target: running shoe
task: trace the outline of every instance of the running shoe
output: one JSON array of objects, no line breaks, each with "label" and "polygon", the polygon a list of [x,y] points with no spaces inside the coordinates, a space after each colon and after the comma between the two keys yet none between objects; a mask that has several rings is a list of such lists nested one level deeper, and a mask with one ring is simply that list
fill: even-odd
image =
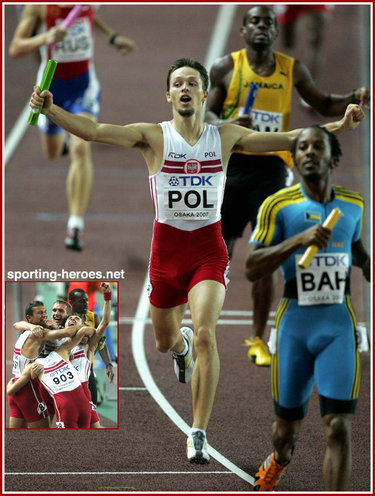
[{"label": "running shoe", "polygon": [[268,350],[267,346],[259,336],[254,338],[250,337],[244,341],[244,346],[249,346],[248,354],[248,358],[258,366],[270,366],[271,358],[270,354]]},{"label": "running shoe", "polygon": [[187,439],[187,457],[189,462],[199,464],[205,464],[209,463],[210,459],[207,449],[207,442],[205,433],[201,431],[196,431],[189,435]]},{"label": "running shoe", "polygon": [[273,491],[277,485],[282,474],[286,467],[280,464],[276,461],[274,457],[274,453],[270,454],[259,468],[255,476],[254,486],[253,491]]},{"label": "running shoe", "polygon": [[73,228],[68,231],[67,236],[65,239],[65,244],[66,248],[77,251],[82,251],[83,247],[83,245],[80,239],[80,230],[77,228]]},{"label": "running shoe", "polygon": [[194,365],[193,354],[193,338],[194,334],[192,329],[188,327],[182,327],[180,330],[186,343],[187,343],[188,349],[185,354],[178,354],[172,351],[172,357],[174,361],[174,370],[179,382],[184,383],[190,382],[193,372]]}]

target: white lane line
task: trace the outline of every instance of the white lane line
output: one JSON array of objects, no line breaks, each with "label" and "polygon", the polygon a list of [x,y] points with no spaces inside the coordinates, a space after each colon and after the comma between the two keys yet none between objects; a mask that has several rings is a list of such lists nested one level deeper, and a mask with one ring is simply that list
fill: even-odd
[{"label": "white lane line", "polygon": [[[135,316],[135,319],[132,330],[132,352],[134,360],[138,373],[149,393],[159,405],[163,411],[187,436],[190,429],[189,425],[187,424],[166,399],[156,384],[150,371],[145,354],[144,341],[144,333],[146,324],[145,320],[148,315],[149,309],[149,303],[147,293],[148,275],[146,275]],[[238,467],[222,455],[210,445],[208,445],[208,451],[211,456],[228,469],[246,481],[253,485],[255,479]]]},{"label": "white lane line", "polygon": [[147,391],[147,388],[145,387],[119,387],[118,389],[121,391]]},{"label": "white lane line", "polygon": [[11,476],[44,476],[59,475],[63,476],[68,475],[68,476],[75,475],[83,475],[87,476],[94,475],[168,475],[173,474],[178,475],[182,474],[193,475],[216,474],[232,475],[234,474],[230,471],[167,471],[129,471],[125,472],[5,472],[4,475]]},{"label": "white lane line", "polygon": [[29,102],[27,102],[11,131],[8,136],[5,142],[4,149],[4,153],[3,158],[4,166],[5,168],[13,154],[23,137],[26,131],[27,127],[27,120],[31,110],[29,106]]},{"label": "white lane line", "polygon": [[[226,319],[220,319],[217,321],[217,325],[253,325],[253,319],[249,320],[245,319],[246,320]],[[120,325],[129,324],[133,324],[136,320],[136,318],[128,317],[129,318],[124,318],[120,319]],[[188,324],[192,325],[192,320],[190,319],[183,319],[182,324],[188,325]],[[272,320],[268,321],[267,320],[267,325],[272,326],[276,323]],[[146,324],[150,324],[152,323],[151,318],[148,318],[144,320]]]}]

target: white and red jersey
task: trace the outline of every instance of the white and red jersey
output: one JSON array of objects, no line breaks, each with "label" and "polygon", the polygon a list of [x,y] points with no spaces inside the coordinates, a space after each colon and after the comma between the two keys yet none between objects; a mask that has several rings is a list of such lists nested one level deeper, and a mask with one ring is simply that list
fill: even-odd
[{"label": "white and red jersey", "polygon": [[149,177],[151,195],[153,201],[156,221],[186,231],[192,231],[220,221],[220,213],[226,178],[223,167],[221,147],[221,139],[217,127],[206,123],[204,129],[197,143],[193,146],[189,145],[185,140],[173,127],[170,122],[165,121],[161,123],[164,139],[164,152],[161,167],[157,173]]},{"label": "white and red jersey", "polygon": [[29,330],[23,332],[19,337],[16,342],[14,346],[13,357],[13,365],[12,372],[15,377],[19,378],[27,365],[31,362],[37,358],[37,356],[34,358],[26,358],[22,353],[22,349],[24,344],[32,332]]},{"label": "white and red jersey", "polygon": [[41,383],[51,396],[54,396],[61,392],[70,391],[82,387],[81,384],[78,373],[71,363],[64,360],[59,354],[53,351],[45,358],[35,360],[44,366],[44,372],[40,380]]},{"label": "white and red jersey", "polygon": [[91,405],[85,393],[79,378],[78,373],[72,364],[66,361],[56,352],[52,351],[45,359],[37,359],[37,362],[44,365],[44,372],[40,380],[41,384],[48,392],[53,399],[56,418],[56,426],[60,428],[89,428],[92,414]]},{"label": "white and red jersey", "polygon": [[71,364],[72,364],[78,373],[79,378],[82,384],[88,382],[91,368],[91,364],[86,355],[85,345],[79,344],[71,350],[70,357]]},{"label": "white and red jersey", "polygon": [[41,351],[38,357],[39,358],[44,358],[48,356],[50,352],[54,351],[55,350],[65,342],[67,338],[65,337],[61,338],[52,340],[49,340],[45,342]]},{"label": "white and red jersey", "polygon": [[71,350],[70,359],[71,363],[77,371],[82,385],[83,390],[91,406],[91,419],[90,423],[93,424],[100,421],[96,411],[96,406],[92,401],[91,393],[89,387],[89,377],[91,369],[91,363],[88,359],[85,350],[86,346],[80,343],[76,347]]},{"label": "white and red jersey", "polygon": [[[47,59],[53,59],[58,62],[54,77],[62,79],[69,79],[80,75],[88,71],[93,56],[94,42],[93,34],[94,14],[93,6],[84,6],[79,15],[68,28],[68,33],[64,39],[56,44],[42,47],[41,51],[42,59],[42,66],[45,67]],[[74,6],[72,3],[72,6],[52,5],[45,5],[46,10],[45,29],[48,30],[53,27],[62,23]]]}]

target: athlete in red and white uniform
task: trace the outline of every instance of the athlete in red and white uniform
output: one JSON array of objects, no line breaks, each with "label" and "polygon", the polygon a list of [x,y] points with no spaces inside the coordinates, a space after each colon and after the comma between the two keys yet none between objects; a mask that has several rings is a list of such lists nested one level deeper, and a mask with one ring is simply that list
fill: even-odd
[{"label": "athlete in red and white uniform", "polygon": [[59,353],[53,351],[45,358],[36,361],[44,366],[44,372],[40,377],[40,381],[44,387],[53,398],[56,416],[56,424],[58,428],[90,428],[91,416],[91,405],[87,397],[80,381],[78,373],[71,363],[63,359]]},{"label": "athlete in red and white uniform", "polygon": [[[100,421],[96,411],[96,406],[92,400],[89,383],[90,374],[95,352],[100,348],[99,343],[104,333],[110,322],[111,314],[111,301],[112,295],[109,283],[100,283],[100,288],[103,292],[104,302],[102,313],[102,318],[97,327],[93,336],[88,341],[87,337],[83,337],[82,341],[75,346],[71,351],[69,359],[77,371],[82,385],[86,395],[89,400],[92,407],[92,414],[90,428],[100,428]],[[70,325],[83,321],[82,317],[77,315],[73,315],[67,320],[67,324]]]},{"label": "athlete in red and white uniform", "polygon": [[[18,339],[14,347],[13,364],[13,368],[14,380],[18,380],[30,362],[37,358],[45,342],[63,336],[73,336],[78,328],[62,330],[51,330],[44,328],[47,324],[47,313],[42,301],[35,300],[28,303],[25,310],[25,315],[26,321],[15,323],[14,327],[20,331],[24,331]],[[24,383],[25,387],[16,395],[8,398],[10,410],[9,428],[16,428],[31,427],[46,428],[50,427],[49,416],[53,414],[53,407],[50,411],[44,397],[34,383]]]},{"label": "athlete in red and white uniform", "polygon": [[[226,247],[221,234],[220,217],[220,210],[225,183],[225,174],[222,163],[220,137],[216,127],[206,124],[198,142],[192,148],[172,126],[170,122],[161,123],[164,140],[164,153],[161,166],[158,172],[149,178],[151,194],[154,203],[155,219],[150,264],[150,283],[149,290],[150,302],[158,308],[165,308],[186,303],[190,289],[202,280],[215,280],[227,286],[228,259]],[[187,249],[190,257],[184,256]]]},{"label": "athlete in red and white uniform", "polygon": [[85,394],[91,406],[91,413],[90,428],[96,428],[100,427],[100,423],[98,415],[96,411],[96,407],[92,401],[91,394],[89,389],[88,384],[91,368],[91,363],[88,359],[86,355],[86,344],[81,343],[71,350],[70,359],[71,363],[77,372],[82,386]]},{"label": "athlete in red and white uniform", "polygon": [[[48,427],[48,418],[50,414],[40,392],[38,385],[30,381],[14,396],[8,396],[8,400],[10,408],[10,418],[17,422],[19,418],[20,426],[23,418],[30,427]],[[22,353],[22,349],[25,342],[31,334],[29,330],[22,333],[15,343],[13,355],[13,365],[12,372],[14,376],[14,380],[18,380],[21,376],[26,366],[37,358],[37,354],[34,358],[26,358]]]}]

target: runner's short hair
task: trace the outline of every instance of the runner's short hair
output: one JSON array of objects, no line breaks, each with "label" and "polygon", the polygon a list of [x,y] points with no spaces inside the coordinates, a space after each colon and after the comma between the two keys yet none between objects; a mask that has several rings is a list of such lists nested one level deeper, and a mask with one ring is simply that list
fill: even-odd
[{"label": "runner's short hair", "polygon": [[30,301],[26,306],[25,311],[25,316],[32,316],[34,308],[40,306],[44,306],[44,304],[42,301],[36,300],[32,300],[34,301]]},{"label": "runner's short hair", "polygon": [[191,57],[181,58],[174,61],[170,67],[168,71],[167,80],[167,92],[170,88],[170,82],[171,74],[178,69],[184,67],[190,67],[198,71],[201,77],[204,92],[208,90],[209,82],[209,77],[206,68],[198,61]]}]

